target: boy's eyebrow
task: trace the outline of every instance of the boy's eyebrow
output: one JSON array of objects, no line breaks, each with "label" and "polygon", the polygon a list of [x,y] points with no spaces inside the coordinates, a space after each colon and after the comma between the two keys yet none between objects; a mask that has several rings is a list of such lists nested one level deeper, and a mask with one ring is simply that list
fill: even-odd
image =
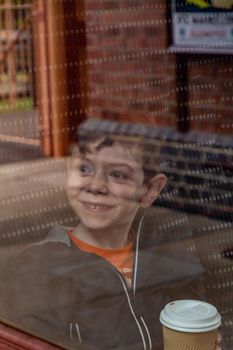
[{"label": "boy's eyebrow", "polygon": [[111,162],[113,163],[108,163],[109,168],[110,167],[115,167],[113,166],[118,167],[125,167],[129,169],[129,170],[133,172],[135,171],[134,167],[131,166],[127,163],[123,163]]},{"label": "boy's eyebrow", "polygon": [[[107,167],[124,167],[128,169],[129,171],[133,172],[135,171],[134,167],[130,166],[128,163],[116,162],[105,162],[107,163]],[[77,158],[91,162],[93,162],[93,160],[88,158],[88,157],[85,156],[87,155],[82,155],[82,154],[77,157]]]},{"label": "boy's eyebrow", "polygon": [[75,154],[77,155],[73,155],[71,158],[72,160],[76,160],[79,159],[84,160],[91,161],[91,160],[87,158],[85,154]]},{"label": "boy's eyebrow", "polygon": [[[84,147],[86,148],[82,148],[77,156],[76,154],[74,158],[77,158],[91,162],[93,162],[93,160],[88,157],[88,154],[90,154],[90,155],[95,153],[95,150],[92,150],[94,149],[87,146]],[[117,162],[107,162],[107,165],[110,167],[116,166],[123,167],[127,167],[131,172],[135,172],[135,167],[130,165],[127,161],[127,163],[119,161],[120,162],[115,161]]]},{"label": "boy's eyebrow", "polygon": [[79,146],[79,148],[80,154],[86,155],[84,154],[86,153],[94,153],[94,150],[89,147],[85,145],[86,146]]}]

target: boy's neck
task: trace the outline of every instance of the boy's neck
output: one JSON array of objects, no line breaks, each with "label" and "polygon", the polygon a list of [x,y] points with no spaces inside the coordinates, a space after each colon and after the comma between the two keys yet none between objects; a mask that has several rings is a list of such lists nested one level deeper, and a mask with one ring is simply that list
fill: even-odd
[{"label": "boy's neck", "polygon": [[113,230],[107,232],[96,230],[90,230],[85,227],[80,223],[74,230],[73,233],[77,238],[90,245],[101,248],[106,249],[120,249],[127,246],[129,244],[133,241],[134,234],[132,229],[128,228],[123,231],[119,232],[119,230],[116,232]]}]

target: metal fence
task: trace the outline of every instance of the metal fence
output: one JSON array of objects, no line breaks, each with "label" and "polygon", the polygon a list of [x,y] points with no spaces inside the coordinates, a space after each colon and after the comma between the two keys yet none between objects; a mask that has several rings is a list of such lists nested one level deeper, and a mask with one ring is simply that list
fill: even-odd
[{"label": "metal fence", "polygon": [[0,0],[0,111],[2,110],[20,107],[30,107],[35,99],[34,95],[33,60],[32,24],[32,0]]}]

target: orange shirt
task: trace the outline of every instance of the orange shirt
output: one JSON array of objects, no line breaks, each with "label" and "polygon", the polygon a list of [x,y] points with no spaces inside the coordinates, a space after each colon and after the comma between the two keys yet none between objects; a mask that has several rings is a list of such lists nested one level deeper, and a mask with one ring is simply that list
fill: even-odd
[{"label": "orange shirt", "polygon": [[121,272],[125,279],[129,287],[131,286],[132,273],[133,259],[133,243],[132,243],[125,247],[120,249],[106,249],[93,246],[79,239],[70,231],[68,233],[70,238],[77,247],[81,250],[86,252],[93,253],[103,258],[108,261],[113,265]]}]

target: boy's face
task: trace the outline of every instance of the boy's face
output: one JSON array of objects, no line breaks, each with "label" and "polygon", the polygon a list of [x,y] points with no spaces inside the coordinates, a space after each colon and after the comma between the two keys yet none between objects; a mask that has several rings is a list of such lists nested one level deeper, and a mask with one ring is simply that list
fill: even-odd
[{"label": "boy's face", "polygon": [[116,142],[111,146],[105,146],[99,149],[93,144],[90,145],[89,150],[84,153],[77,152],[71,159],[69,165],[67,194],[72,208],[78,216],[83,226],[91,230],[124,229],[132,224],[137,211],[141,204],[141,200],[145,194],[146,189],[144,185],[144,175],[142,167],[142,152],[139,147],[125,147]]}]

